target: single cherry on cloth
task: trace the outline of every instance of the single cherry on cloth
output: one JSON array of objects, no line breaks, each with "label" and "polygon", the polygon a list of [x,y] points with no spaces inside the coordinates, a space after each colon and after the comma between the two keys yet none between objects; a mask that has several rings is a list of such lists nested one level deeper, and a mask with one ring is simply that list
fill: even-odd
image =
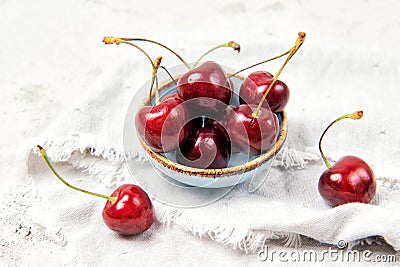
[{"label": "single cherry on cloth", "polygon": [[109,196],[88,191],[74,186],[65,181],[56,171],[48,159],[46,151],[39,145],[37,147],[41,155],[55,176],[63,183],[67,186],[73,189],[83,193],[102,198],[107,200],[102,212],[103,220],[107,227],[116,232],[122,235],[137,235],[149,229],[155,220],[154,210],[151,201],[146,192],[137,185],[129,184],[122,185],[119,187]]},{"label": "single cherry on cloth", "polygon": [[188,137],[191,131],[190,127],[187,123],[186,125],[188,113],[186,106],[180,98],[170,98],[160,102],[157,106],[143,106],[137,113],[135,119],[135,124],[138,134],[147,145],[156,152],[168,152],[178,148],[180,144],[184,142]]},{"label": "single cherry on cloth", "polygon": [[279,122],[277,116],[269,109],[262,107],[258,110],[257,116],[253,115],[257,109],[257,105],[250,105],[244,104],[236,107],[233,110],[226,119],[225,123],[226,129],[229,135],[233,147],[244,153],[252,155],[257,155],[270,149],[276,141],[279,131]]},{"label": "single cherry on cloth", "polygon": [[[268,72],[262,71],[257,71],[252,73],[245,79],[240,88],[239,95],[241,104],[247,103],[248,104],[258,104],[263,98],[264,93],[265,93],[270,85],[273,81],[273,75]],[[266,96],[266,98],[262,105],[267,108],[269,107],[273,112],[279,112],[283,110],[288,103],[290,94],[288,86],[284,82],[277,80],[271,88],[269,92]]]},{"label": "single cherry on cloth", "polygon": [[154,221],[154,213],[152,204],[146,192],[144,191],[138,186],[131,184],[125,184],[117,188],[111,195],[111,197],[115,198],[115,202],[107,201],[102,213],[103,219],[106,225],[112,230],[124,235],[135,235],[143,232],[150,228]]},{"label": "single cherry on cloth", "polygon": [[355,156],[347,156],[340,158],[332,167],[324,154],[321,147],[322,139],[329,128],[338,121],[348,118],[353,119],[361,119],[363,115],[363,111],[355,111],[357,112],[340,117],[331,123],[325,130],[320,138],[319,147],[321,155],[325,163],[328,168],[320,177],[318,185],[319,192],[323,199],[331,206],[336,206],[352,202],[369,203],[376,193],[376,183],[373,171],[367,163],[361,159]]},{"label": "single cherry on cloth", "polygon": [[213,127],[205,126],[206,127],[199,128],[180,148],[176,153],[177,162],[184,165],[196,168],[212,169],[219,168],[223,168],[227,167],[230,158],[228,145],[224,137],[217,132]]},{"label": "single cherry on cloth", "polygon": [[187,72],[178,80],[177,87],[177,92],[181,99],[185,101],[190,99],[197,100],[193,103],[197,106],[192,108],[198,108],[205,112],[210,112],[212,113],[219,112],[225,108],[231,101],[233,94],[233,89],[226,73],[220,65],[212,61],[208,61]]}]

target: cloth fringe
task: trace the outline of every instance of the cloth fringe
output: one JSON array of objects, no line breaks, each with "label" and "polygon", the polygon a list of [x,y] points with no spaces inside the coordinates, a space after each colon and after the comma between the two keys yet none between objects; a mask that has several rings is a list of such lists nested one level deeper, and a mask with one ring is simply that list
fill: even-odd
[{"label": "cloth fringe", "polygon": [[[94,140],[89,136],[86,137],[74,135],[73,138],[66,138],[63,142],[58,139],[50,139],[42,144],[47,151],[50,159],[55,162],[68,162],[74,167],[88,173],[100,183],[107,187],[114,187],[127,181],[131,181],[129,173],[123,168],[123,164],[126,158],[142,161],[147,161],[146,157],[137,153],[131,155],[127,155],[122,151],[102,146],[97,143],[92,143],[87,141]],[[255,230],[231,228],[223,228],[219,226],[202,225],[185,216],[180,210],[158,203],[154,203],[156,210],[156,216],[158,221],[169,227],[173,224],[179,225],[180,227],[196,236],[209,238],[233,249],[242,251],[247,254],[256,252],[268,242],[274,240],[279,240],[283,246],[296,248],[302,246],[302,235],[295,233],[278,232],[263,230]],[[284,147],[277,155],[273,165],[274,167],[295,168],[306,168],[308,163],[315,162],[320,160],[319,156],[315,154],[299,151],[293,148]],[[395,188],[399,189],[399,185],[396,181],[386,178],[382,180],[386,188]],[[355,241],[350,246],[364,245],[375,242],[373,238],[369,238],[361,240]],[[37,148],[33,148],[33,153],[38,154]],[[57,235],[62,235],[61,230]],[[62,236],[61,241],[65,238]]]}]

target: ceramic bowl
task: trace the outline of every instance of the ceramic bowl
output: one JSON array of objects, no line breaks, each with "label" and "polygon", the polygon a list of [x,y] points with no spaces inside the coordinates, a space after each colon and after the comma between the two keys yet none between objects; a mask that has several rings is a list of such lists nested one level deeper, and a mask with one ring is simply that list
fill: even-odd
[{"label": "ceramic bowl", "polygon": [[[157,153],[144,143],[138,135],[139,142],[144,149],[154,169],[160,174],[187,185],[205,188],[218,188],[232,186],[250,179],[259,175],[266,174],[277,153],[283,145],[287,135],[287,116],[285,111],[277,113],[280,129],[276,142],[269,150],[257,156],[249,156],[242,153],[238,153],[232,154],[228,167],[219,169],[205,169],[195,168],[176,163],[175,152],[165,153]],[[162,84],[159,88],[160,98],[176,92],[176,87],[172,81]],[[239,104],[238,93],[240,86],[244,79],[243,76],[237,75],[231,78],[234,85],[235,94],[232,103],[235,106]],[[145,98],[141,105],[148,105],[151,101],[154,105],[154,94],[153,99]]]}]

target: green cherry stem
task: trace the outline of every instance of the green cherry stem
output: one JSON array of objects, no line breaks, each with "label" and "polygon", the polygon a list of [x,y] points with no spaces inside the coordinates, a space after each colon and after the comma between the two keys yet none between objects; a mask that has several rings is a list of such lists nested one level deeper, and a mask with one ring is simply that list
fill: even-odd
[{"label": "green cherry stem", "polygon": [[116,202],[117,198],[118,197],[113,197],[88,191],[74,186],[65,181],[65,179],[60,176],[54,168],[50,162],[47,155],[46,151],[39,145],[37,145],[37,147],[41,155],[53,173],[62,183],[71,188],[80,192],[88,194],[94,196],[98,197],[103,198],[109,201],[113,204]]},{"label": "green cherry stem", "polygon": [[192,67],[193,68],[195,68],[202,59],[207,55],[213,51],[223,47],[230,47],[232,48],[239,53],[240,53],[240,45],[233,41],[230,41],[230,42],[218,45],[207,51],[203,54],[200,57],[194,64]]},{"label": "green cherry stem", "polygon": [[166,49],[175,55],[186,67],[189,71],[191,68],[191,66],[176,52],[167,46],[161,43],[149,39],[139,38],[116,38],[112,36],[110,36],[106,38],[111,38],[118,39],[122,41],[141,41],[153,43]]},{"label": "green cherry stem", "polygon": [[265,92],[262,99],[260,101],[256,110],[252,115],[254,118],[258,118],[260,109],[261,109],[263,101],[265,100],[267,95],[278,79],[284,68],[293,56],[298,50],[301,46],[304,43],[306,34],[303,32],[298,32],[298,37],[294,46],[289,50],[289,54],[283,64],[278,71],[274,76],[273,80]]},{"label": "green cherry stem", "polygon": [[347,118],[355,120],[361,119],[363,116],[363,111],[356,111],[354,112],[340,117],[335,120],[329,124],[322,134],[319,141],[319,149],[321,156],[323,159],[328,169],[329,169],[332,167],[322,150],[322,145],[321,147],[322,140],[324,136],[330,127],[337,122]]}]

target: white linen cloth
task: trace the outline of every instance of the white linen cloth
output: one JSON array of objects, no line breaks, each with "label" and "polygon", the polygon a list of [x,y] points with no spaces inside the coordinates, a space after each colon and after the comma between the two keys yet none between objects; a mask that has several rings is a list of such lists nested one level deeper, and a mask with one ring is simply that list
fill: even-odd
[{"label": "white linen cloth", "polygon": [[[395,123],[396,105],[399,94],[396,87],[400,74],[396,64],[398,57],[375,51],[371,52],[348,50],[343,47],[320,46],[306,42],[284,72],[281,78],[290,86],[292,95],[287,109],[289,121],[289,133],[283,148],[263,185],[254,193],[248,193],[248,183],[239,184],[226,197],[204,207],[187,209],[178,209],[153,201],[160,224],[175,224],[198,236],[205,236],[232,248],[248,253],[256,253],[263,244],[273,239],[281,239],[286,245],[299,246],[303,235],[328,244],[337,244],[341,239],[353,245],[366,238],[380,242],[384,240],[396,250],[400,250],[400,196],[398,174],[396,163],[399,125]],[[35,145],[40,144],[46,149],[50,159],[60,163],[55,166],[63,176],[72,183],[92,191],[107,193],[120,184],[133,181],[123,159],[122,133],[126,110],[135,92],[149,77],[147,70],[141,67],[142,61],[115,64],[100,76],[96,84],[36,139],[28,141],[22,152],[26,157],[27,184],[15,189],[6,203],[1,206],[0,228],[4,250],[2,254],[4,260],[18,257],[18,249],[26,249],[39,254],[43,248],[50,249],[62,256],[56,261],[79,264],[81,259],[89,254],[103,264],[119,262],[111,253],[124,253],[122,247],[127,246],[132,239],[144,240],[151,235],[151,231],[135,238],[124,238],[110,232],[103,223],[100,215],[105,201],[76,192],[59,183],[36,152]],[[354,203],[332,208],[325,204],[317,190],[318,178],[325,169],[323,162],[319,159],[317,145],[319,137],[326,125],[337,117],[360,109],[364,111],[364,118],[358,122],[346,121],[340,122],[326,137],[324,149],[331,160],[337,160],[341,156],[352,154],[359,156],[371,165],[376,175],[378,185],[376,197],[370,205]],[[148,166],[144,155],[137,154],[138,167]],[[246,59],[249,63],[259,61],[259,55],[249,53]],[[248,45],[248,50],[259,51],[263,45]],[[264,68],[276,70],[279,62]],[[385,74],[385,85],[382,89],[382,74]],[[155,175],[149,167],[148,175]],[[279,43],[275,47],[286,47]]]}]

